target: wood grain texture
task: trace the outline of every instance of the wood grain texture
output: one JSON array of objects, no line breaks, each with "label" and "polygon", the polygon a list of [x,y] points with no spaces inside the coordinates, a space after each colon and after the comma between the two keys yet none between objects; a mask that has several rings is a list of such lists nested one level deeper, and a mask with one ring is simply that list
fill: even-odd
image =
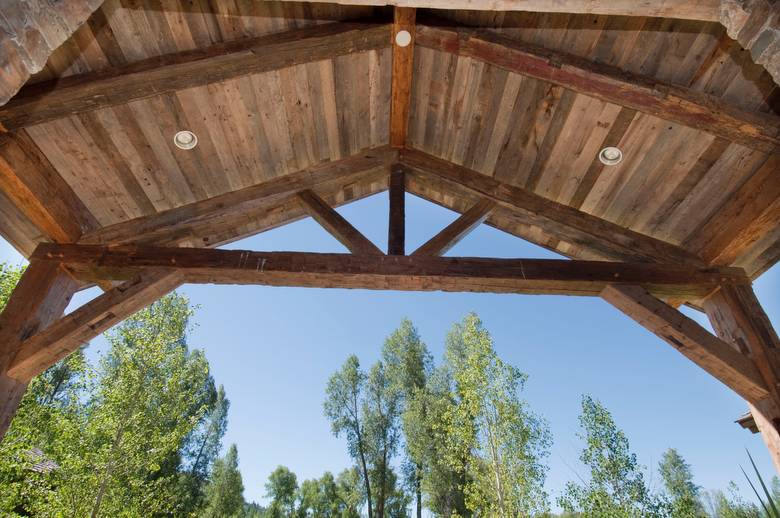
[{"label": "wood grain texture", "polygon": [[296,194],[309,215],[314,219],[329,233],[341,243],[352,253],[356,255],[382,255],[383,252],[321,198],[310,190],[304,190]]},{"label": "wood grain texture", "polygon": [[608,286],[601,294],[602,298],[644,327],[671,345],[688,358],[747,400],[754,402],[761,401],[769,395],[769,390],[759,371],[750,359],[733,348],[728,343],[713,335],[696,322],[655,297],[639,286]]},{"label": "wood grain texture", "polygon": [[492,200],[504,207],[522,214],[536,225],[543,228],[546,232],[563,240],[585,248],[595,249],[602,255],[617,260],[637,260],[699,266],[703,264],[697,257],[676,246],[633,231],[565,205],[556,203],[521,188],[506,184],[458,165],[441,160],[421,152],[411,150],[402,152],[401,161],[410,168],[462,186],[479,195]]},{"label": "wood grain texture", "polygon": [[296,65],[389,46],[390,25],[345,22],[324,25],[234,42],[222,43],[201,49],[153,58],[120,68],[38,84],[22,89],[13,100],[0,108],[0,122],[8,131],[68,116],[149,97]]},{"label": "wood grain texture", "polygon": [[406,222],[405,213],[406,177],[406,171],[405,167],[399,164],[394,164],[390,172],[389,189],[388,241],[388,255],[405,255],[405,234]]},{"label": "wood grain texture", "polygon": [[207,236],[209,222],[224,219],[234,215],[246,219],[247,214],[261,205],[267,205],[307,189],[315,189],[321,184],[337,181],[349,182],[378,168],[386,168],[396,158],[396,152],[387,146],[336,161],[322,163],[314,167],[265,182],[148,216],[138,218],[103,228],[84,236],[81,242],[89,244],[124,243],[138,241],[168,243],[177,236],[195,236],[191,229],[197,228],[202,237]]},{"label": "wood grain texture", "polygon": [[24,131],[16,134],[0,134],[0,189],[16,207],[24,215],[50,240],[58,242],[76,242],[83,233],[98,228],[96,220],[69,186],[62,178],[38,147]]},{"label": "wood grain texture", "polygon": [[458,258],[394,256],[357,256],[346,254],[327,254],[292,252],[262,252],[189,248],[169,248],[138,246],[61,245],[44,243],[38,246],[32,257],[37,260],[60,262],[79,279],[127,280],[148,269],[172,269],[183,273],[186,282],[202,283],[379,289],[392,289],[410,291],[464,291],[506,293],[589,295],[596,296],[608,284],[641,284],[652,293],[662,296],[701,297],[720,285],[743,284],[749,281],[741,269],[727,268],[698,269],[660,264],[554,260]]},{"label": "wood grain texture", "polygon": [[[390,129],[390,142],[393,147],[402,148],[406,146],[406,138],[409,115],[409,106],[412,83],[414,50],[415,46],[415,24],[416,10],[412,8],[396,7],[394,11],[394,20],[391,33],[393,53],[392,60],[392,75]],[[407,47],[401,47],[395,41],[395,35],[402,30],[409,32],[411,36],[411,41]]]},{"label": "wood grain texture", "polygon": [[422,245],[410,255],[415,256],[439,256],[443,255],[481,224],[485,221],[490,214],[495,208],[496,204],[493,200],[482,199],[470,208],[449,225]]},{"label": "wood grain texture", "polygon": [[779,133],[780,117],[739,109],[714,97],[670,84],[662,84],[650,78],[625,72],[617,68],[588,61],[573,55],[525,44],[490,31],[456,28],[446,28],[417,24],[417,41],[419,45],[481,60],[504,69],[553,83],[584,94],[695,128],[702,129],[711,133],[762,151],[775,153],[780,145]]},{"label": "wood grain texture", "polygon": [[22,342],[8,369],[8,376],[25,383],[52,365],[88,343],[92,339],[176,288],[182,283],[183,277],[177,273],[166,272],[160,273],[148,272],[109,290],[65,316],[34,333]]}]

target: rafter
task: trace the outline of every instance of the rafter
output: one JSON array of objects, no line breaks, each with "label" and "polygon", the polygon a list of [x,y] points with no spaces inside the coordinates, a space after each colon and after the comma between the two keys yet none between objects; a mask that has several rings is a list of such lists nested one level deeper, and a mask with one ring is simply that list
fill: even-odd
[{"label": "rafter", "polygon": [[482,224],[496,207],[496,203],[492,200],[484,199],[479,201],[454,221],[412,253],[413,256],[439,256],[443,255],[481,224]]},{"label": "rafter", "polygon": [[227,80],[233,78],[331,58],[351,53],[389,47],[390,24],[377,24],[344,22],[326,24],[245,40],[223,43],[206,48],[158,57],[102,72],[60,79],[23,88],[15,98],[0,109],[0,124],[10,131],[50,120],[178,90]]},{"label": "rafter", "polygon": [[473,58],[510,71],[556,84],[574,91],[707,132],[762,151],[776,153],[780,147],[780,116],[742,110],[718,98],[686,88],[660,82],[655,79],[626,72],[618,68],[589,61],[580,57],[527,44],[487,30],[429,26],[417,24],[417,43],[422,46]]},{"label": "rafter", "polygon": [[565,205],[554,202],[521,188],[501,182],[472,170],[415,150],[406,150],[401,153],[401,161],[413,171],[432,176],[466,189],[477,195],[494,201],[501,206],[523,216],[531,224],[538,226],[561,240],[595,252],[599,256],[619,261],[645,261],[700,266],[704,263],[692,254],[672,244],[633,231]]},{"label": "rafter", "polygon": [[397,152],[387,147],[367,151],[340,160],[322,163],[304,170],[235,191],[151,215],[108,226],[84,236],[81,242],[88,244],[113,244],[139,242],[169,245],[176,245],[196,238],[201,240],[200,247],[204,244],[215,246],[222,242],[228,242],[245,235],[245,226],[265,211],[272,210],[301,191],[348,185],[375,173],[386,175],[389,166],[397,156]]},{"label": "rafter", "polygon": [[390,129],[390,142],[393,147],[400,148],[405,147],[409,113],[409,107],[412,84],[416,12],[415,8],[397,7],[394,10],[394,21],[392,31],[393,39],[401,31],[407,31],[412,38],[408,46],[402,47],[393,41]]},{"label": "rafter", "polygon": [[671,345],[684,355],[749,401],[758,402],[769,396],[769,390],[759,371],[750,359],[724,341],[713,335],[696,322],[652,295],[641,286],[622,286],[612,285],[605,288],[601,295],[605,300]]},{"label": "rafter", "polygon": [[642,263],[554,260],[457,258],[394,256],[366,256],[289,252],[259,252],[235,250],[133,246],[58,245],[45,243],[38,246],[31,259],[62,262],[73,275],[84,280],[104,279],[125,280],[150,269],[167,269],[182,272],[186,282],[201,283],[380,289],[394,289],[408,291],[462,291],[541,294],[598,295],[607,284],[641,284],[653,293],[666,296],[700,296],[723,284],[741,284],[749,282],[743,270],[736,268],[693,269],[689,267]]},{"label": "rafter", "polygon": [[382,255],[383,252],[337,212],[311,190],[305,190],[298,193],[298,197],[307,212],[314,219],[327,231],[351,252],[357,255]]}]

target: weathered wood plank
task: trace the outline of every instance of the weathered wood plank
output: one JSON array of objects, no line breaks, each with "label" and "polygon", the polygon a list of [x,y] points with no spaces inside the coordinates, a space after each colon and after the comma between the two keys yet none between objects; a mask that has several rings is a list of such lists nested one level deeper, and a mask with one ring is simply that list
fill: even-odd
[{"label": "weathered wood plank", "polygon": [[390,142],[393,147],[400,148],[405,147],[409,115],[409,105],[411,93],[413,68],[415,26],[416,11],[414,8],[396,7],[394,11],[394,21],[391,36],[394,40],[399,31],[408,31],[411,37],[411,42],[403,48],[393,41],[392,45],[392,75],[390,129]]},{"label": "weathered wood plank", "polygon": [[405,168],[398,164],[394,164],[390,175],[389,188],[389,214],[388,237],[388,255],[405,255]]},{"label": "weathered wood plank", "polygon": [[565,205],[553,202],[522,188],[507,184],[463,167],[414,150],[406,150],[401,153],[401,161],[413,170],[445,180],[463,187],[502,206],[521,214],[533,224],[561,240],[595,252],[600,256],[619,261],[645,261],[694,266],[702,266],[703,262],[692,254],[676,246],[633,231]]},{"label": "weathered wood plank", "polygon": [[95,229],[99,226],[94,217],[25,131],[12,134],[0,134],[0,188],[14,204],[48,239],[58,242],[76,242],[83,232]]},{"label": "weathered wood plank", "polygon": [[100,229],[84,236],[80,242],[91,244],[127,243],[136,241],[153,242],[168,242],[178,236],[188,236],[192,228],[198,228],[202,234],[209,221],[235,214],[239,217],[255,209],[262,204],[268,204],[293,195],[302,190],[315,189],[321,184],[341,179],[345,181],[362,176],[378,168],[387,168],[397,156],[397,152],[386,146],[340,160],[322,163],[302,171],[279,177],[272,180],[155,214],[138,218]]},{"label": "weathered wood plank", "polygon": [[344,218],[311,190],[305,190],[298,193],[298,197],[307,212],[327,231],[351,252],[357,255],[363,254],[368,255],[383,255],[382,251]]},{"label": "weathered wood plank", "polygon": [[98,73],[69,77],[52,82],[38,84],[23,88],[15,98],[0,109],[0,122],[8,131],[58,118],[184,89],[224,81],[229,79],[326,59],[348,54],[387,47],[389,43],[390,24],[344,23],[327,24],[264,36],[259,38],[221,43],[207,48],[158,57]]},{"label": "weathered wood plank", "polygon": [[478,202],[474,205],[457,219],[421,246],[410,255],[414,256],[439,256],[443,255],[486,220],[497,204],[494,201],[485,199]]},{"label": "weathered wood plank", "polygon": [[674,347],[681,353],[736,392],[748,401],[758,402],[770,395],[766,384],[751,360],[724,341],[713,335],[696,322],[652,295],[641,286],[622,286],[610,285],[601,294],[602,298],[650,331]]},{"label": "weathered wood plank", "polygon": [[701,296],[724,284],[743,284],[750,281],[740,268],[692,268],[659,264],[556,260],[459,258],[394,256],[358,256],[347,254],[330,254],[283,252],[259,252],[236,250],[134,246],[61,245],[44,243],[38,246],[32,257],[37,260],[61,262],[79,279],[127,280],[148,269],[171,269],[183,273],[186,282],[376,289],[391,289],[409,291],[461,291],[534,294],[549,293],[597,296],[607,284],[641,284],[654,294],[665,296]]},{"label": "weathered wood plank", "polygon": [[776,153],[780,147],[780,116],[742,110],[716,97],[682,87],[663,83],[651,78],[628,73],[618,68],[594,62],[572,55],[538,47],[486,30],[428,26],[417,24],[416,40],[419,45],[474,58],[510,71],[550,82],[583,94],[695,128],[762,151]]},{"label": "weathered wood plank", "polygon": [[12,361],[8,371],[8,376],[25,383],[100,334],[178,287],[184,278],[176,272],[147,272],[106,292],[24,340]]}]

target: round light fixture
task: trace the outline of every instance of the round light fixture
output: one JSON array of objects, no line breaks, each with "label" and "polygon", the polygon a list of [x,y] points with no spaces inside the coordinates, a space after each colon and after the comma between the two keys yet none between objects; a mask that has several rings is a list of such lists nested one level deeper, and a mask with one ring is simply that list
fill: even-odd
[{"label": "round light fixture", "polygon": [[623,153],[619,148],[615,147],[606,147],[600,151],[598,157],[601,162],[606,165],[615,165],[621,162],[623,158]]},{"label": "round light fixture", "polygon": [[198,144],[198,139],[196,135],[192,132],[188,130],[183,130],[176,133],[173,139],[176,146],[181,149],[186,150],[192,149]]},{"label": "round light fixture", "polygon": [[412,37],[409,31],[405,30],[401,30],[396,33],[395,37],[395,41],[398,46],[403,47],[408,46],[411,42]]}]

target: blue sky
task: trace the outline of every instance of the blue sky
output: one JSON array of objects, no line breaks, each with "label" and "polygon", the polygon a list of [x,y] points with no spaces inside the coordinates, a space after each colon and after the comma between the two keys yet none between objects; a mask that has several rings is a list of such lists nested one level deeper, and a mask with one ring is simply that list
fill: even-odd
[{"label": "blue sky", "polygon": [[[745,448],[749,448],[763,474],[773,475],[772,464],[759,436],[751,434],[732,422],[747,409],[743,400],[665,343],[598,298],[473,294],[387,292],[243,286],[186,286],[181,289],[199,308],[189,342],[192,348],[205,348],[216,381],[224,385],[231,404],[225,444],[237,443],[247,499],[263,502],[267,476],[279,464],[287,465],[300,479],[318,477],[326,470],[337,472],[350,465],[344,440],[333,437],[321,410],[326,379],[354,352],[366,369],[377,359],[382,343],[403,317],[410,317],[437,360],[441,358],[444,338],[451,325],[472,310],[478,313],[491,333],[500,356],[530,375],[524,395],[532,409],[547,419],[554,437],[547,484],[553,500],[566,482],[586,473],[577,459],[583,443],[576,437],[581,394],[588,393],[601,400],[612,412],[619,426],[626,432],[653,488],[661,484],[655,468],[664,449],[674,446],[692,465],[697,483],[707,489],[725,488],[730,479],[745,487],[738,465],[747,463]],[[344,248],[309,218],[235,243],[229,248],[326,252],[343,252]],[[548,251],[483,225],[450,251],[448,255],[498,257],[557,257]],[[456,218],[457,214],[407,195],[407,250],[411,251]],[[383,249],[387,233],[387,194],[382,194],[342,207],[338,211]],[[775,267],[756,281],[755,290],[776,327],[780,326],[780,268]],[[0,240],[0,260],[19,264],[23,259],[6,243]],[[105,342],[96,338],[88,356],[93,356]],[[75,305],[96,294],[94,290],[74,298]],[[703,316],[686,309],[687,313],[706,325]]]}]

